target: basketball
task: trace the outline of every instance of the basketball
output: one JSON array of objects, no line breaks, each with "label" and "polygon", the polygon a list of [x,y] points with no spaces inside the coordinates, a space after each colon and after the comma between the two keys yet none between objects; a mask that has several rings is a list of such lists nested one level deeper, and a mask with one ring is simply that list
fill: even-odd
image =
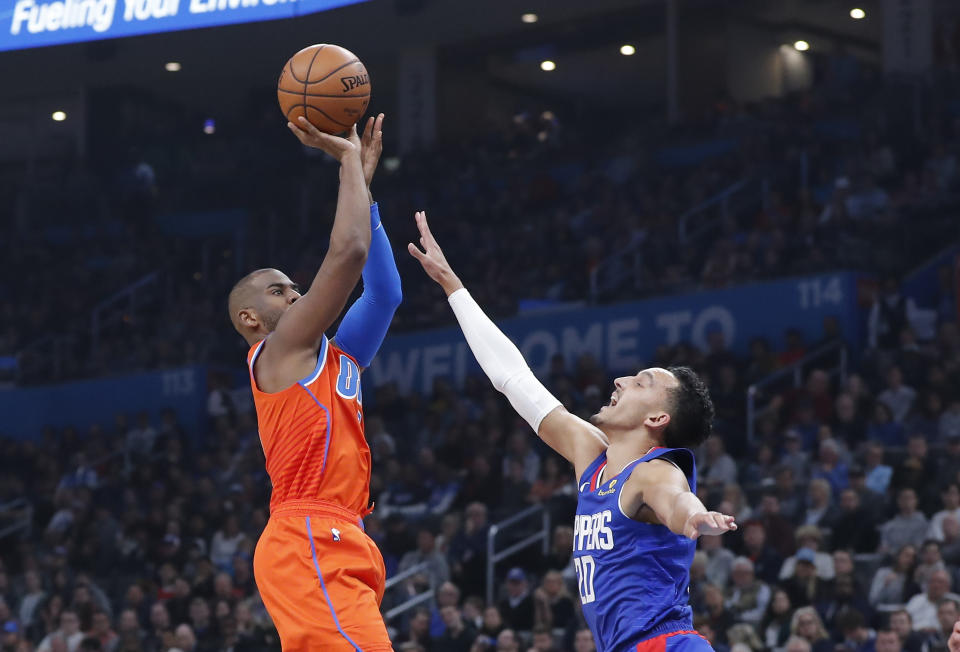
[{"label": "basketball", "polygon": [[303,49],[292,56],[284,66],[278,82],[277,93],[279,105],[286,119],[297,126],[299,116],[305,116],[318,130],[332,134],[340,134],[350,129],[363,115],[369,103],[371,90],[369,76],[363,63],[351,52],[337,45],[317,44]]}]

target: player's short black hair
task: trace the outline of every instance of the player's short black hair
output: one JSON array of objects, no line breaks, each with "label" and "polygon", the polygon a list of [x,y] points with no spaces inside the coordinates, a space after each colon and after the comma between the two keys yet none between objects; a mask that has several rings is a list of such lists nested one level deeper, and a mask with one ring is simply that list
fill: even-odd
[{"label": "player's short black hair", "polygon": [[689,367],[681,366],[667,368],[677,379],[679,386],[668,390],[670,421],[664,430],[664,446],[671,448],[696,448],[711,435],[715,411],[707,386],[699,376]]}]

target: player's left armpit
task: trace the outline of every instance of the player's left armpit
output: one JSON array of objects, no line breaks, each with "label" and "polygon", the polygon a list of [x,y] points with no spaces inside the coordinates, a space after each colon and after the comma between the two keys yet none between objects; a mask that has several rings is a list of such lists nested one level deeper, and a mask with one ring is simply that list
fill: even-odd
[{"label": "player's left armpit", "polygon": [[370,206],[371,226],[371,243],[369,253],[362,272],[363,292],[346,313],[335,336],[336,345],[355,358],[360,367],[368,367],[382,343],[397,308],[402,300],[401,282],[389,240],[381,223],[377,203]]}]

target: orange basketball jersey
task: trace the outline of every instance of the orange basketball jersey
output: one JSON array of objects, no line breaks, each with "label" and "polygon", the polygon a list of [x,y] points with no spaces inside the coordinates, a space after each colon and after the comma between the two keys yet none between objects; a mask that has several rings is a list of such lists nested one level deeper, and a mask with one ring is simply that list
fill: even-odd
[{"label": "orange basketball jersey", "polygon": [[370,451],[365,439],[359,369],[357,362],[324,337],[313,373],[285,390],[273,394],[259,391],[253,372],[254,363],[268,340],[262,340],[251,348],[248,354],[248,365],[267,471],[273,484],[270,506],[271,512],[285,502],[319,500],[338,505],[360,515],[367,512],[371,463]]}]

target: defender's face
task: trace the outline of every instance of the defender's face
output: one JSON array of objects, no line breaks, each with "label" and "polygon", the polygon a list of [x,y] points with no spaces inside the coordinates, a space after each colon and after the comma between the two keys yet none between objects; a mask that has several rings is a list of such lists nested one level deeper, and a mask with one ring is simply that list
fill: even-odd
[{"label": "defender's face", "polygon": [[256,291],[254,309],[258,319],[268,332],[274,331],[280,318],[301,295],[299,286],[278,270],[269,270],[261,274],[254,280]]},{"label": "defender's face", "polygon": [[617,378],[614,382],[614,389],[608,404],[604,406],[590,420],[596,425],[617,426],[628,429],[639,427],[651,418],[667,414],[667,406],[669,402],[668,390],[678,386],[678,381],[672,373],[662,368],[650,368],[641,371],[635,375]]}]

